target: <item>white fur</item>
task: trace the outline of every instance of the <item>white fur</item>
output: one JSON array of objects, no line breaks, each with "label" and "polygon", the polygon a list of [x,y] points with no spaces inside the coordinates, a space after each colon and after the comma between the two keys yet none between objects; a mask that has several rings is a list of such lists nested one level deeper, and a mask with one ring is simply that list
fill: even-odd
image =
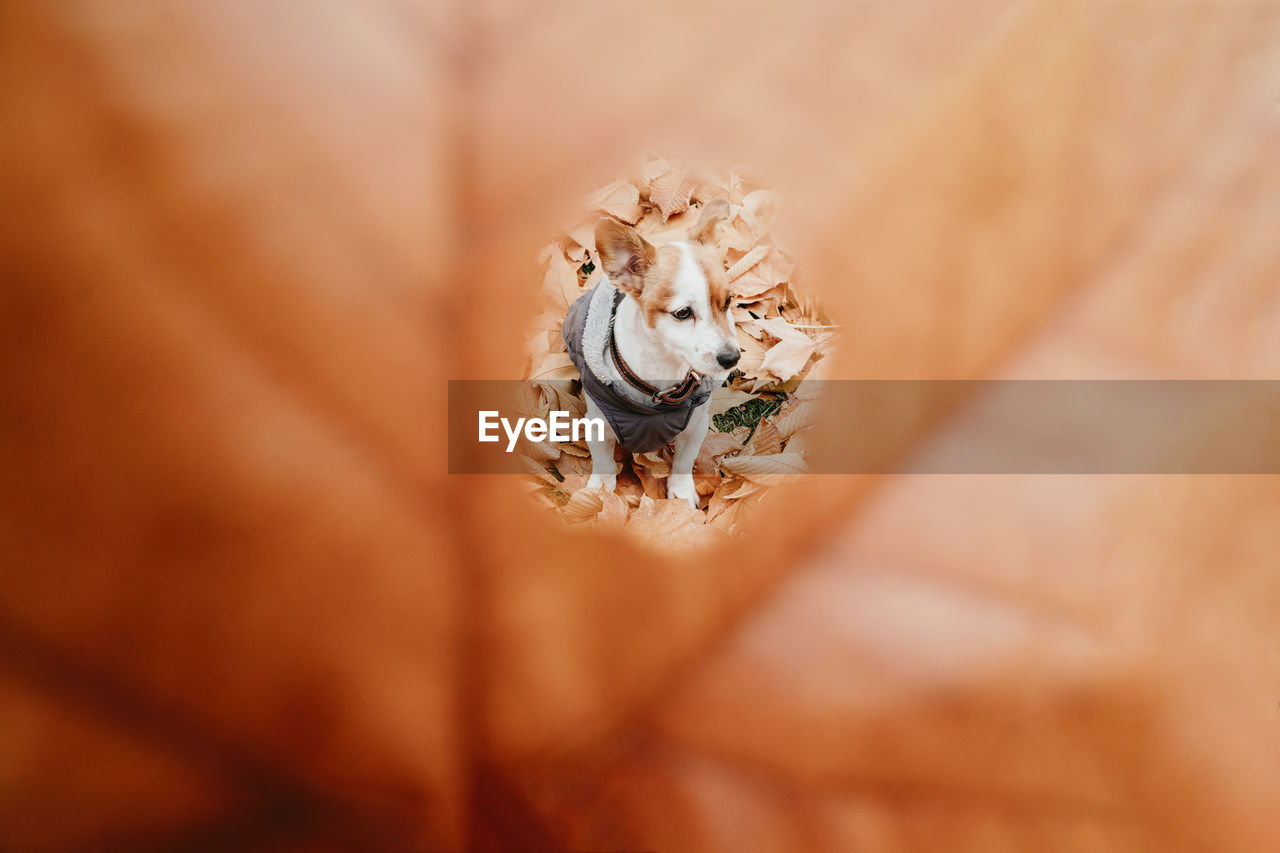
[{"label": "white fur", "polygon": [[[614,451],[616,440],[611,427],[600,440],[587,440],[592,460],[592,473],[587,484],[588,489],[603,488],[610,493],[616,488],[617,468],[614,459]],[[589,395],[585,395],[587,417],[605,420],[603,413]]]},{"label": "white fur", "polygon": [[710,419],[710,412],[707,404],[703,404],[695,409],[685,430],[678,435],[674,441],[674,454],[668,484],[668,498],[685,498],[693,508],[697,508],[698,499],[692,474],[692,467],[697,457],[706,434]]}]

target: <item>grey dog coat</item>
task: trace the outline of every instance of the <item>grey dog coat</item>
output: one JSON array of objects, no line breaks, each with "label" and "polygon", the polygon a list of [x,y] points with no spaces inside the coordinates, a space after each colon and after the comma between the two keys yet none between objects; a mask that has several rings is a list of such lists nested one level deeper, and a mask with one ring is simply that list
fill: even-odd
[{"label": "grey dog coat", "polygon": [[604,358],[611,332],[611,320],[618,305],[625,296],[605,276],[596,287],[576,299],[570,307],[562,324],[562,335],[569,354],[580,375],[584,391],[603,413],[619,442],[628,452],[641,453],[657,449],[673,441],[687,426],[695,408],[708,400],[719,381],[704,377],[699,388],[684,401],[670,405],[639,402],[625,395],[614,384],[626,381],[612,375]]}]

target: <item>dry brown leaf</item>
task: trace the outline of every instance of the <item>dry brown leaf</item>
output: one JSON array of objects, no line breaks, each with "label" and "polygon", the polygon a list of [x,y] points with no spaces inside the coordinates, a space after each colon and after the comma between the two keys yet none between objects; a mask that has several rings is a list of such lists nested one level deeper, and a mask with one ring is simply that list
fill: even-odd
[{"label": "dry brown leaf", "polygon": [[653,499],[663,499],[667,498],[666,475],[660,476],[656,475],[650,468],[636,464],[633,469],[635,474],[642,488],[643,494]]},{"label": "dry brown leaf", "polygon": [[694,466],[694,472],[707,471],[714,471],[716,467],[715,460],[728,453],[742,451],[743,447],[734,434],[709,431],[704,439]]},{"label": "dry brown leaf", "polygon": [[649,199],[650,185],[654,179],[666,174],[674,168],[674,164],[662,157],[658,157],[644,161],[633,177],[633,183],[639,188],[642,198]]},{"label": "dry brown leaf", "polygon": [[[726,273],[727,278],[731,285],[740,277],[763,259],[770,251],[770,246],[762,245],[753,248],[733,264]],[[735,290],[735,295],[739,292]]]},{"label": "dry brown leaf", "polygon": [[549,255],[543,287],[543,292],[549,296],[559,311],[563,312],[585,291],[577,274],[577,267],[565,257],[558,248]]},{"label": "dry brown leaf", "polygon": [[590,449],[585,444],[585,442],[567,442],[556,445],[564,455],[579,458],[590,458]]},{"label": "dry brown leaf", "polygon": [[589,252],[587,246],[581,243],[571,235],[567,234],[561,240],[559,244],[560,251],[571,263],[579,266],[586,262],[589,257]]},{"label": "dry brown leaf", "polygon": [[576,379],[578,375],[577,370],[567,352],[549,352],[530,371],[529,378],[533,379],[554,380],[565,380]]},{"label": "dry brown leaf", "polygon": [[585,403],[580,394],[570,393],[570,384],[564,380],[553,381],[544,380],[530,384],[539,389],[544,401],[545,411],[553,409],[569,412],[572,417],[579,417],[586,415]]},{"label": "dry brown leaf", "polygon": [[759,483],[744,479],[728,481],[736,486],[728,491],[726,497],[731,500],[740,500],[755,494],[761,491],[762,487]]},{"label": "dry brown leaf", "polygon": [[696,223],[697,213],[692,209],[686,212],[673,214],[668,221],[664,221],[656,208],[642,220],[638,231],[648,240],[656,245],[665,245],[673,242],[686,240],[688,236],[688,229]]},{"label": "dry brown leaf", "polygon": [[565,234],[570,241],[586,249],[593,258],[595,251],[594,236],[595,228],[598,217],[593,216],[586,218]]},{"label": "dry brown leaf", "polygon": [[716,229],[716,244],[729,264],[736,262],[740,257],[750,251],[755,245],[755,241],[749,233],[736,227],[733,220],[723,223]]},{"label": "dry brown leaf", "polygon": [[766,356],[767,351],[762,342],[749,336],[739,336],[739,343],[742,351],[737,368],[745,378],[759,378],[761,367]]},{"label": "dry brown leaf", "polygon": [[717,518],[723,513],[730,503],[725,496],[722,487],[716,489],[711,495],[707,502],[705,524],[713,524]]},{"label": "dry brown leaf", "polygon": [[794,264],[782,257],[781,253],[775,250],[769,252],[760,260],[752,265],[737,278],[733,285],[734,296],[740,303],[745,303],[754,298],[758,298],[788,281],[794,269]]},{"label": "dry brown leaf", "polygon": [[807,335],[792,328],[782,318],[771,318],[758,321],[767,332],[779,340],[767,350],[756,375],[763,377],[771,377],[779,381],[787,381],[800,372],[808,362],[817,347],[815,341]]},{"label": "dry brown leaf", "polygon": [[728,175],[722,178],[718,177],[713,180],[713,184],[725,192],[728,200],[732,206],[741,206],[744,195],[744,185],[741,176],[735,171],[730,171]]},{"label": "dry brown leaf", "polygon": [[816,403],[805,400],[798,400],[793,396],[782,409],[771,420],[782,436],[786,438],[810,426],[817,411]]},{"label": "dry brown leaf", "polygon": [[709,516],[705,526],[722,531],[727,535],[736,535],[744,529],[744,519],[749,518],[751,514],[751,506],[748,500],[732,500],[725,503],[721,509],[713,516]]},{"label": "dry brown leaf", "polygon": [[649,190],[649,200],[660,210],[664,223],[673,215],[687,211],[695,184],[686,167],[674,167],[668,172],[651,180]]},{"label": "dry brown leaf", "polygon": [[633,454],[633,462],[636,466],[645,468],[658,477],[665,477],[669,476],[671,468],[670,460],[662,450]]},{"label": "dry brown leaf", "polygon": [[803,430],[794,434],[787,439],[784,448],[785,452],[797,454],[807,459],[811,449],[811,432],[807,430]]},{"label": "dry brown leaf", "polygon": [[731,474],[722,478],[708,502],[707,509],[707,518],[708,524],[719,515],[735,501],[740,500],[753,494],[762,487],[758,484],[744,479],[736,475]]},{"label": "dry brown leaf", "polygon": [[691,507],[682,499],[654,499],[646,495],[641,498],[640,505],[632,511],[625,529],[628,537],[644,547],[660,553],[678,553],[710,547],[722,541],[724,534],[719,530],[705,526],[705,513]]},{"label": "dry brown leaf", "polygon": [[529,474],[542,483],[548,485],[559,488],[560,482],[550,472],[545,464],[523,454],[519,454],[520,462],[523,469]]},{"label": "dry brown leaf", "polygon": [[726,387],[719,387],[714,390],[710,399],[707,404],[709,416],[713,417],[753,399],[754,395],[738,390]]},{"label": "dry brown leaf", "polygon": [[777,286],[752,298],[752,301],[741,303],[743,307],[755,316],[762,319],[780,317],[779,307],[785,300],[784,287]]},{"label": "dry brown leaf", "polygon": [[645,493],[644,486],[634,472],[629,469],[625,469],[618,474],[616,493],[626,502],[629,507],[635,507],[639,505],[640,499]]},{"label": "dry brown leaf", "polygon": [[532,329],[545,331],[555,333],[558,337],[563,319],[563,310],[559,311],[551,310],[543,310],[535,319],[531,327]]},{"label": "dry brown leaf", "polygon": [[722,470],[735,474],[758,483],[771,484],[782,482],[781,478],[809,472],[803,457],[795,453],[781,453],[769,456],[733,456],[723,458],[719,464]]},{"label": "dry brown leaf", "polygon": [[767,419],[762,419],[758,425],[744,452],[745,455],[764,457],[778,453],[782,447],[784,437],[776,427]]},{"label": "dry brown leaf", "polygon": [[729,193],[725,188],[712,184],[701,184],[694,188],[692,196],[692,200],[700,204],[704,204],[715,199],[720,199],[729,200]]},{"label": "dry brown leaf", "polygon": [[601,495],[602,507],[596,518],[603,525],[613,527],[622,527],[626,522],[630,511],[624,498],[613,492],[608,492]]},{"label": "dry brown leaf", "polygon": [[557,460],[561,455],[560,445],[553,445],[547,441],[531,442],[523,438],[517,444],[516,451],[525,455],[538,462],[545,462]]},{"label": "dry brown leaf", "polygon": [[[589,455],[573,455],[565,453],[555,462],[555,467],[565,478],[566,483],[579,477],[588,477],[592,471],[592,463]],[[574,490],[566,488],[566,492]]]},{"label": "dry brown leaf", "polygon": [[740,334],[745,333],[754,338],[759,340],[764,332],[755,325],[754,321],[757,315],[753,315],[750,310],[741,306],[736,301],[731,305],[731,313]]},{"label": "dry brown leaf", "polygon": [[583,522],[596,517],[603,507],[603,497],[600,489],[581,488],[574,492],[569,501],[562,509],[562,515],[568,522]]},{"label": "dry brown leaf", "polygon": [[[705,498],[711,495],[716,491],[722,479],[718,473],[713,469],[706,471],[699,471],[695,469],[693,476],[696,494],[701,498]],[[705,502],[701,505],[705,508]]]},{"label": "dry brown leaf", "polygon": [[626,179],[620,179],[598,190],[589,197],[588,205],[630,225],[634,225],[641,219],[643,212],[640,202],[639,190]]},{"label": "dry brown leaf", "polygon": [[775,219],[777,202],[775,193],[770,190],[762,189],[757,189],[745,195],[742,204],[745,213],[751,224],[751,232],[754,239],[759,240],[769,234]]}]

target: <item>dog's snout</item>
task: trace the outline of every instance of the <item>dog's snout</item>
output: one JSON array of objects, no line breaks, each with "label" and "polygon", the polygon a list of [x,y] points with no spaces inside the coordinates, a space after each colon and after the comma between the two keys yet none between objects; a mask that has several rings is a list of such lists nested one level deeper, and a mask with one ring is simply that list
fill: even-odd
[{"label": "dog's snout", "polygon": [[727,347],[720,350],[717,356],[717,360],[720,366],[727,369],[735,366],[740,361],[740,351],[735,347]]}]

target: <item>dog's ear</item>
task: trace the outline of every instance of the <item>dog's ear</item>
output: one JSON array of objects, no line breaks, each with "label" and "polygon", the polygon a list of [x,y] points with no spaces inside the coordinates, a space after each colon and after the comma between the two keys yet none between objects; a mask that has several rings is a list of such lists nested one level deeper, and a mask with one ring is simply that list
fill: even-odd
[{"label": "dog's ear", "polygon": [[709,245],[714,242],[715,229],[718,224],[728,218],[730,210],[727,200],[720,197],[707,202],[704,206],[698,223],[688,231],[688,236],[691,241],[706,245]]},{"label": "dog's ear", "polygon": [[603,269],[613,284],[624,291],[637,294],[643,289],[645,275],[657,260],[657,252],[654,246],[647,241],[632,227],[608,218],[602,218],[597,225],[595,233],[595,244]]}]

